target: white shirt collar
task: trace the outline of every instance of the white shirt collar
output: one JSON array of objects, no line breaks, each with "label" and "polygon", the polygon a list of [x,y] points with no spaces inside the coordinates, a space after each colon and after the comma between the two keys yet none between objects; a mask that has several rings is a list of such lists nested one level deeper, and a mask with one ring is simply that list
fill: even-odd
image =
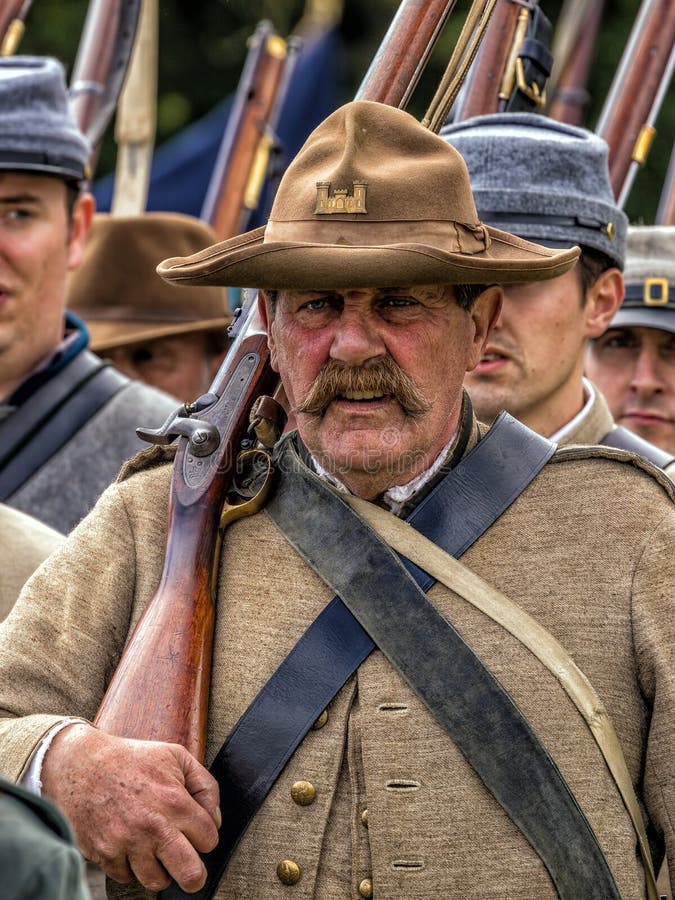
[{"label": "white shirt collar", "polygon": [[553,442],[559,443],[580,425],[589,414],[595,400],[595,391],[590,381],[584,377],[583,379],[584,397],[586,398],[585,403],[582,409],[576,416],[549,438]]},{"label": "white shirt collar", "polygon": [[[419,490],[432,479],[447,459],[450,449],[457,437],[457,430],[450,440],[444,447],[429,468],[404,485],[395,485],[384,493],[382,500],[389,508],[392,513],[397,514],[404,505]],[[347,487],[334,475],[323,468],[314,457],[310,455],[311,462],[317,474],[322,478],[328,481],[339,491],[345,493],[351,493]]]}]

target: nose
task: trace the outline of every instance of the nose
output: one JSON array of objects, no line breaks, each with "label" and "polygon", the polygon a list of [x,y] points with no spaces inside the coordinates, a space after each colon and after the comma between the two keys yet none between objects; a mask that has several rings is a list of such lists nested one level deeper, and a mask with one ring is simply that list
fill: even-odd
[{"label": "nose", "polygon": [[330,358],[349,366],[359,366],[363,365],[373,358],[386,355],[386,347],[378,330],[377,323],[371,313],[360,309],[353,309],[346,306],[336,324],[330,351]]},{"label": "nose", "polygon": [[630,388],[640,396],[648,397],[663,390],[663,381],[659,369],[658,359],[650,347],[642,347],[637,357],[631,377]]}]

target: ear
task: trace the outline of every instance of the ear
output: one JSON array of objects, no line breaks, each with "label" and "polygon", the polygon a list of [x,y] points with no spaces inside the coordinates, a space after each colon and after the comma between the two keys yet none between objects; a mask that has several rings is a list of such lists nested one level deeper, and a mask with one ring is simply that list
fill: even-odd
[{"label": "ear", "polygon": [[488,288],[477,297],[469,314],[473,323],[474,332],[467,359],[466,371],[472,371],[480,361],[491,330],[497,320],[500,313],[503,300],[503,292],[501,287],[495,285]]},{"label": "ear", "polygon": [[88,192],[83,192],[77,199],[74,206],[71,220],[68,247],[68,269],[72,271],[80,266],[88,233],[91,225],[95,209],[95,201],[93,195]]},{"label": "ear", "polygon": [[616,268],[611,268],[602,273],[592,286],[588,290],[584,309],[585,313],[585,329],[587,338],[596,338],[605,332],[621,304],[624,294],[624,282],[621,272]]},{"label": "ear", "polygon": [[267,341],[270,352],[270,357],[271,365],[274,371],[278,372],[278,359],[275,335],[275,322],[271,304],[264,290],[260,289],[258,293],[258,310],[268,336]]}]

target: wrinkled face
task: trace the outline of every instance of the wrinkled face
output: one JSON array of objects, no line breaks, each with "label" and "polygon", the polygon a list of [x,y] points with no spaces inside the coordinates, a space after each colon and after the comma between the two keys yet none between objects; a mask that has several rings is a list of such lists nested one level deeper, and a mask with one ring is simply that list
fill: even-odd
[{"label": "wrinkled face", "polygon": [[590,344],[586,361],[586,373],[598,386],[607,399],[612,414],[617,422],[666,451],[675,455],[675,334],[665,330],[635,326],[610,329]]},{"label": "wrinkled face", "polygon": [[69,229],[66,201],[66,185],[61,179],[3,171],[0,175],[0,394],[17,384],[56,347],[62,336],[68,271],[78,265],[90,217],[89,200],[78,200]]},{"label": "wrinkled face", "polygon": [[224,354],[213,356],[210,352],[207,338],[204,332],[164,337],[101,351],[100,355],[111,360],[115,367],[131,378],[158,388],[175,397],[182,402],[191,402],[208,390],[222,360]]},{"label": "wrinkled face", "polygon": [[280,291],[273,311],[267,302],[268,331],[273,365],[280,374],[303,441],[319,462],[359,495],[371,498],[395,484],[403,484],[430,466],[457,429],[464,373],[477,363],[489,325],[499,304],[499,289],[488,289],[477,300],[470,314],[457,305],[451,288],[439,286],[375,289],[348,289],[337,291]]},{"label": "wrinkled face", "polygon": [[496,322],[479,363],[464,381],[480,419],[491,423],[501,410],[506,410],[539,433],[550,436],[574,416],[582,407],[582,387],[583,353],[588,335],[586,311],[582,304],[582,294],[578,273],[574,269],[561,276],[545,281],[503,286],[504,299],[501,313]]}]

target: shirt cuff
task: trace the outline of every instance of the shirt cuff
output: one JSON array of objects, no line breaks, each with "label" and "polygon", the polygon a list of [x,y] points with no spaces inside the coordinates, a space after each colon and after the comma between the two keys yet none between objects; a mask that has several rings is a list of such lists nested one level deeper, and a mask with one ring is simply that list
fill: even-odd
[{"label": "shirt cuff", "polygon": [[66,718],[54,726],[43,738],[24,776],[21,781],[21,785],[30,792],[38,796],[42,796],[42,786],[41,775],[44,758],[55,736],[62,730],[69,725],[77,723],[90,725],[91,723],[79,718]]}]

